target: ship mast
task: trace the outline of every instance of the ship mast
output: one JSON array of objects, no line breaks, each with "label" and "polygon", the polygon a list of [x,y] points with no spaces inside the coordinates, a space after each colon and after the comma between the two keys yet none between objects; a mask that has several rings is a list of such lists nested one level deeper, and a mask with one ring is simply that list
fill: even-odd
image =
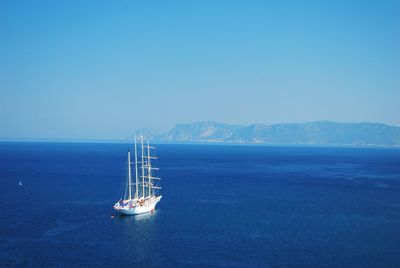
[{"label": "ship mast", "polygon": [[152,187],[151,178],[151,168],[150,151],[149,142],[147,139],[147,160],[148,176],[148,193],[150,198],[151,196],[151,185]]},{"label": "ship mast", "polygon": [[128,151],[128,200],[131,200],[131,170],[130,155],[130,151]]},{"label": "ship mast", "polygon": [[142,174],[142,196],[144,200],[145,197],[145,183],[144,179],[145,181],[144,168],[144,150],[143,139],[143,135],[141,135],[141,164],[142,168],[141,166]]},{"label": "ship mast", "polygon": [[136,136],[134,136],[134,145],[135,161],[135,185],[136,189],[135,190],[135,198],[138,199],[138,177],[137,160],[137,145]]}]

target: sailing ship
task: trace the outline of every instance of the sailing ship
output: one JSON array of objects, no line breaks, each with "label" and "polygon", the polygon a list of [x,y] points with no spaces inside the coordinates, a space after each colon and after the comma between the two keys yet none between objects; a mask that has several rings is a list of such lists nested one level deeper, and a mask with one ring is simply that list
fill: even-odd
[{"label": "sailing ship", "polygon": [[[114,209],[125,215],[135,215],[149,212],[153,212],[157,204],[163,196],[156,194],[160,188],[157,182],[161,179],[153,174],[159,169],[153,166],[152,161],[158,158],[151,154],[151,151],[156,148],[151,146],[150,147],[148,139],[146,145],[142,134],[140,137],[140,156],[138,156],[137,142],[136,135],[134,138],[134,162],[131,161],[131,152],[128,150],[128,167],[127,182],[125,183],[124,192],[122,198],[114,205]],[[134,167],[135,177],[134,183],[132,180],[131,167],[133,163]]]}]

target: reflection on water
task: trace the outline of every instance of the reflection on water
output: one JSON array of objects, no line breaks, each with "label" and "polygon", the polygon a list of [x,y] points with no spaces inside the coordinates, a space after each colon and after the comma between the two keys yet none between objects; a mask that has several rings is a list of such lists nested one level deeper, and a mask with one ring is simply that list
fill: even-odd
[{"label": "reflection on water", "polygon": [[121,240],[123,243],[121,250],[128,254],[124,254],[129,259],[126,261],[133,263],[139,263],[144,262],[149,255],[156,250],[157,244],[157,237],[156,233],[157,231],[156,224],[157,216],[157,212],[155,212],[129,216],[121,215],[115,218],[116,222],[119,226],[119,231],[118,236],[122,236],[124,239]]}]

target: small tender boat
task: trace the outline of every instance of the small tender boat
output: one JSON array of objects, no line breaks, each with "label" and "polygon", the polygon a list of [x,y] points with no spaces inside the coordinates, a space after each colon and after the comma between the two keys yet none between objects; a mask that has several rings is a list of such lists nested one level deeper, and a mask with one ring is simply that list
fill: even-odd
[{"label": "small tender boat", "polygon": [[[128,168],[127,181],[125,185],[125,190],[121,199],[114,205],[114,209],[125,215],[135,215],[149,212],[153,212],[157,204],[163,196],[157,194],[157,191],[162,188],[155,183],[161,179],[152,174],[159,168],[153,167],[152,162],[156,157],[151,154],[151,150],[155,149],[155,147],[150,147],[148,140],[145,146],[143,137],[141,134],[140,140],[141,150],[140,159],[141,157],[140,163],[138,160],[136,136],[134,139],[134,159],[135,181],[132,183],[131,166],[131,154],[128,150]],[[139,177],[139,168],[141,174]],[[141,167],[137,167],[139,163]]]}]

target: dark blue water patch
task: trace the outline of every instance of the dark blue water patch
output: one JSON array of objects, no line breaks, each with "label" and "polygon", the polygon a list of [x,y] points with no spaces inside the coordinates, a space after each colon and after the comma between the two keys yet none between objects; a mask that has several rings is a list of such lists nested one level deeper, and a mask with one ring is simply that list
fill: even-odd
[{"label": "dark blue water patch", "polygon": [[[130,144],[62,143],[0,143],[0,202],[1,206],[0,229],[0,266],[87,266],[204,267],[332,267],[397,267],[400,262],[400,150],[392,149],[366,148],[270,147],[262,146],[174,145],[161,144],[157,147],[163,197],[154,214],[121,218],[112,209],[112,204],[120,198],[121,184],[126,174],[126,151],[132,149]],[[24,183],[22,187],[18,186],[19,179]]]}]

